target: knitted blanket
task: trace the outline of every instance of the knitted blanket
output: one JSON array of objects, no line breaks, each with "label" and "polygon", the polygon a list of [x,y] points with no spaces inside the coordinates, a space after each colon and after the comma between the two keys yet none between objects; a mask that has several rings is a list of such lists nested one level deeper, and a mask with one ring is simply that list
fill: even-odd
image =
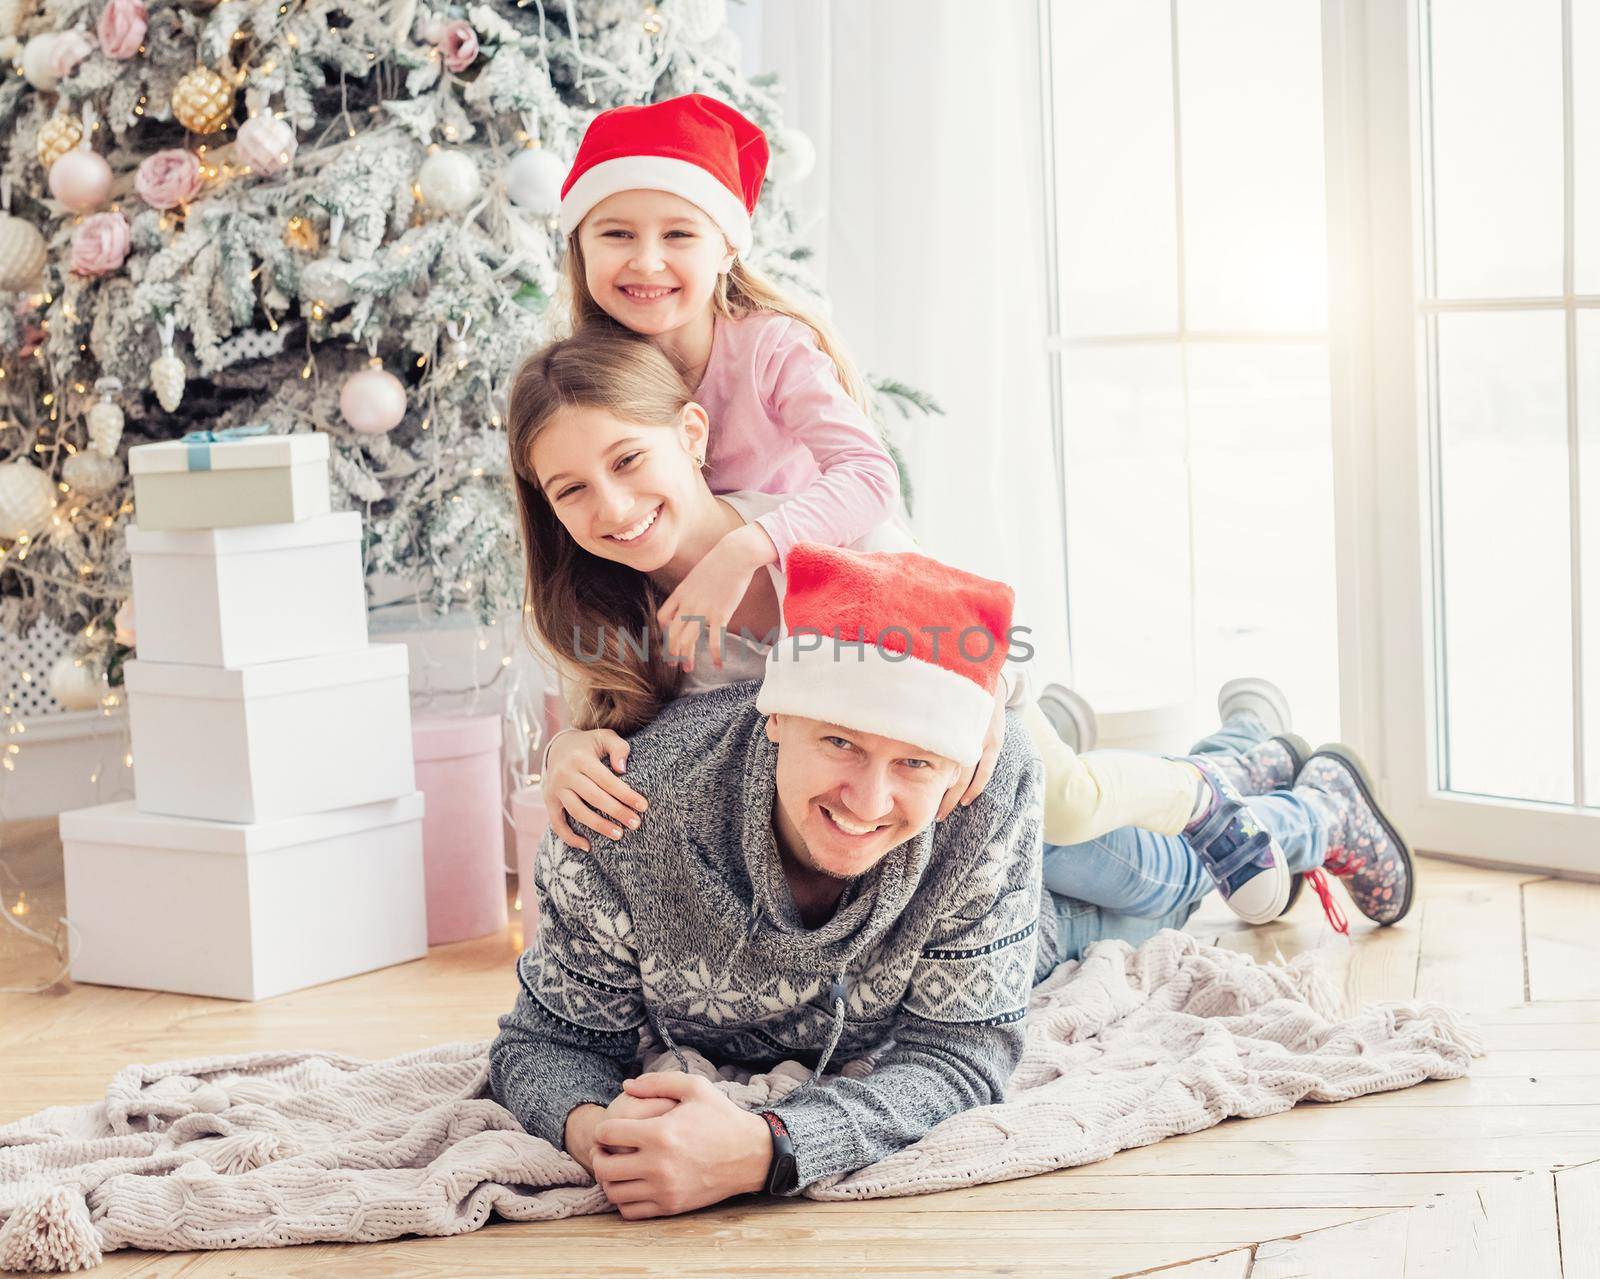
[{"label": "knitted blanket", "polygon": [[[407,1234],[450,1235],[475,1230],[490,1217],[538,1221],[607,1210],[606,1199],[574,1160],[522,1129],[486,1092],[487,1042],[433,1047],[376,1063],[318,1052],[259,1053],[124,1067],[95,1105],[51,1108],[0,1128],[0,1270],[70,1270],[96,1265],[106,1252],[123,1248],[190,1250],[384,1240]],[[1328,1102],[1465,1074],[1477,1042],[1451,1012],[1436,1006],[1390,1003],[1340,1019],[1331,985],[1308,956],[1278,967],[1166,931],[1136,950],[1121,942],[1102,942],[1037,988],[1030,1012],[1026,1051],[1004,1103],[958,1114],[900,1153],[806,1193],[817,1200],[906,1195],[1019,1177],[1089,1162],[1237,1116],[1275,1114],[1306,1098]],[[742,1105],[770,1104],[806,1077],[797,1064],[752,1077],[714,1068],[691,1054],[691,1067],[712,1075]],[[847,1073],[870,1071],[870,1062],[852,1062]],[[670,1057],[646,1065],[670,1069]]]}]

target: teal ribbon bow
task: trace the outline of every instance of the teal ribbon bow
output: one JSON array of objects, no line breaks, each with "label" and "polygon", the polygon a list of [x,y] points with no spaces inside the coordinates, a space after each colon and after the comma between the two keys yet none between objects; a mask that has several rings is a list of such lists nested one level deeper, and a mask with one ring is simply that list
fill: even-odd
[{"label": "teal ribbon bow", "polygon": [[180,442],[187,445],[186,464],[188,471],[210,471],[211,467],[211,445],[267,434],[268,428],[267,424],[253,424],[216,431],[206,430],[191,431],[182,436]]}]

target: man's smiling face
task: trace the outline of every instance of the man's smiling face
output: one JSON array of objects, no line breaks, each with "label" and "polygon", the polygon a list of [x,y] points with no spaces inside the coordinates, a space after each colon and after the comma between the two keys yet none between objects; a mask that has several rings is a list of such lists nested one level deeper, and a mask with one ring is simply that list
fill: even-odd
[{"label": "man's smiling face", "polygon": [[804,868],[837,879],[850,879],[866,872],[892,850],[918,834],[933,822],[945,791],[960,769],[956,762],[908,743],[793,715],[774,715],[768,717],[766,733],[777,746],[775,831],[781,848]]}]

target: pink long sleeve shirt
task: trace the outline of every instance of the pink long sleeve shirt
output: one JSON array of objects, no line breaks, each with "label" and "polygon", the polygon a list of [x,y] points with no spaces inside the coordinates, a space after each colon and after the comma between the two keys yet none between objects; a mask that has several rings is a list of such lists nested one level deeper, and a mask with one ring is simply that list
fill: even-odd
[{"label": "pink long sleeve shirt", "polygon": [[772,540],[783,565],[792,547],[804,541],[846,546],[898,513],[899,481],[896,466],[860,407],[846,393],[808,325],[773,312],[759,312],[737,319],[716,318],[710,357],[695,396],[711,418],[706,473],[713,492],[755,491],[788,498],[756,521]]}]

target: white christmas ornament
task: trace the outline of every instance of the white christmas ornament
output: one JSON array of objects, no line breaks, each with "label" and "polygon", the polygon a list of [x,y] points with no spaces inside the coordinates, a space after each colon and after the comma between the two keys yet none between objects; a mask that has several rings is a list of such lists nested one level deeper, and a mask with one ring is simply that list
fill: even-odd
[{"label": "white christmas ornament", "polygon": [[700,43],[710,39],[726,25],[727,12],[726,0],[671,0],[668,10],[678,33],[683,39],[695,43]]},{"label": "white christmas ornament", "polygon": [[348,303],[352,297],[351,281],[355,273],[353,264],[334,258],[322,258],[307,264],[300,273],[301,297],[324,303],[326,307],[337,308]]},{"label": "white christmas ornament", "polygon": [[393,429],[403,419],[406,409],[405,388],[396,376],[386,370],[375,360],[370,366],[347,377],[341,389],[340,400],[341,414],[352,429],[362,434],[383,434]]},{"label": "white christmas ornament", "polygon": [[0,540],[16,541],[24,537],[31,539],[37,536],[49,526],[55,505],[55,486],[45,472],[27,462],[13,462],[0,466]]},{"label": "white christmas ornament", "polygon": [[103,156],[85,147],[79,147],[66,153],[54,162],[49,171],[48,184],[52,195],[73,212],[86,212],[101,205],[109,195],[114,175],[109,164]]},{"label": "white christmas ornament", "polygon": [[124,468],[120,459],[103,455],[94,449],[79,452],[67,458],[62,467],[62,479],[74,493],[91,498],[100,496],[113,490],[123,478]]},{"label": "white christmas ornament", "polygon": [[182,400],[186,383],[186,374],[183,362],[168,348],[151,366],[151,384],[163,409],[169,413],[176,412]]},{"label": "white christmas ornament", "polygon": [[48,686],[51,696],[65,711],[89,710],[98,707],[108,687],[105,677],[90,660],[77,658],[69,652],[57,659],[49,671]]},{"label": "white christmas ornament", "polygon": [[417,181],[423,200],[429,207],[448,213],[464,212],[478,195],[481,185],[481,177],[475,162],[467,153],[459,150],[440,150],[427,157],[419,171]]},{"label": "white christmas ornament", "polygon": [[772,138],[772,152],[767,170],[768,176],[774,182],[788,184],[801,182],[813,171],[816,160],[816,149],[809,136],[799,129],[790,126],[777,129]]},{"label": "white christmas ornament", "polygon": [[23,76],[34,88],[47,92],[55,90],[58,81],[53,68],[53,50],[60,33],[46,32],[31,37],[24,46],[22,57]]},{"label": "white christmas ornament", "polygon": [[47,259],[47,252],[43,236],[33,224],[9,214],[0,214],[0,291],[19,291],[32,289],[40,282]]},{"label": "white christmas ornament", "polygon": [[538,216],[553,217],[559,213],[561,188],[566,176],[567,165],[543,147],[519,150],[508,163],[505,172],[505,184],[510,201]]},{"label": "white christmas ornament", "polygon": [[101,397],[89,410],[86,416],[91,442],[96,452],[104,458],[114,457],[121,439],[125,422],[123,411],[112,396],[123,388],[120,379],[112,377],[98,379],[95,385]]},{"label": "white christmas ornament", "polygon": [[259,114],[248,119],[238,127],[234,147],[234,157],[251,168],[252,173],[270,177],[287,169],[293,161],[298,145],[293,128],[283,120],[269,114]]}]

